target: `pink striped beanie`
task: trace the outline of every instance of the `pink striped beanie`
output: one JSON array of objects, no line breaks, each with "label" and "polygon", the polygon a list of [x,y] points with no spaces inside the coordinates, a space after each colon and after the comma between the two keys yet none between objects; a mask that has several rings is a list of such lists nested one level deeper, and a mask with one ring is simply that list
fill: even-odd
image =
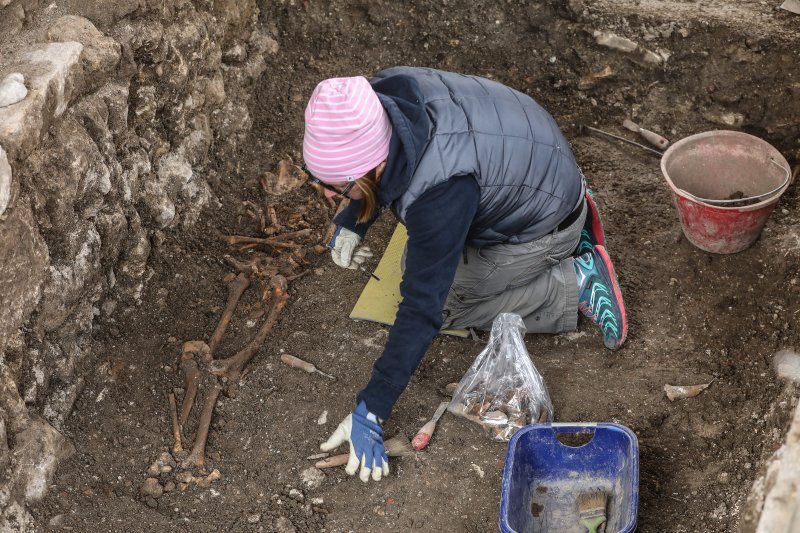
[{"label": "pink striped beanie", "polygon": [[313,92],[305,109],[305,131],[303,145],[303,156],[306,167],[316,177],[325,182],[336,182],[353,181],[360,178],[387,158],[392,129],[388,116],[367,79],[361,76],[328,79],[319,83]]}]

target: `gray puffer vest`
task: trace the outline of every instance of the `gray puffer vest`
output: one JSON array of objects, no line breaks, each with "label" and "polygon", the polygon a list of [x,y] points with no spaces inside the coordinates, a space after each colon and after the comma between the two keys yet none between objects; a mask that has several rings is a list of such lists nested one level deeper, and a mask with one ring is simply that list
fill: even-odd
[{"label": "gray puffer vest", "polygon": [[[403,223],[408,209],[425,191],[455,176],[472,175],[480,187],[480,204],[468,234],[467,245],[481,247],[503,243],[515,244],[529,242],[552,232],[575,208],[584,191],[583,180],[567,141],[552,116],[527,95],[489,79],[424,68],[396,67],[379,72],[372,81],[386,90],[383,97],[402,98],[405,106],[410,102],[423,106],[431,124],[406,189],[390,203],[393,211]],[[403,94],[392,94],[391,86],[402,87]],[[394,124],[398,109],[388,108]]]}]

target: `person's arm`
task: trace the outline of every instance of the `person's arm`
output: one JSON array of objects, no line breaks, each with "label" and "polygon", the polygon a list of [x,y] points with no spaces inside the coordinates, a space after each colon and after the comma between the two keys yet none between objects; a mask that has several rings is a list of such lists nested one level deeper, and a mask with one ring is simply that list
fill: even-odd
[{"label": "person's arm", "polygon": [[359,224],[357,220],[361,204],[361,200],[350,200],[349,204],[334,218],[333,223],[340,227],[347,229],[355,233],[363,240],[366,233],[369,228],[379,216],[380,210],[376,209],[372,217],[367,221]]},{"label": "person's arm", "polygon": [[356,403],[365,402],[368,409],[383,420],[388,419],[394,405],[405,388],[442,324],[442,311],[459,262],[472,221],[477,211],[480,193],[478,185],[470,175],[453,178],[427,191],[415,201],[405,214],[408,236],[406,267],[400,289],[403,298],[383,352],[374,365],[371,379],[357,397]]}]

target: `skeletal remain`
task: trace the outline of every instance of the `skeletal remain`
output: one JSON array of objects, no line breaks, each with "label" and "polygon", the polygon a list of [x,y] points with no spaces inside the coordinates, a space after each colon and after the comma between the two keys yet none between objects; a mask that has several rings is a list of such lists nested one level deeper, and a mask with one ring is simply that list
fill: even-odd
[{"label": "skeletal remain", "polygon": [[274,325],[278,316],[288,301],[287,282],[283,276],[278,275],[273,278],[273,288],[272,307],[265,321],[252,341],[235,355],[225,359],[212,361],[210,369],[211,373],[219,377],[227,379],[228,386],[227,395],[233,398],[236,394],[236,387],[241,376],[243,369],[256,354]]},{"label": "skeletal remain", "polygon": [[219,395],[222,389],[221,385],[215,381],[205,397],[196,435],[194,444],[188,457],[181,464],[182,468],[201,467],[205,465],[205,448],[208,436],[210,424],[215,406]]},{"label": "skeletal remain", "polygon": [[174,393],[169,393],[168,398],[170,407],[171,419],[172,424],[174,441],[173,452],[178,453],[183,452],[181,430],[177,414],[176,399]]},{"label": "skeletal remain", "polygon": [[664,390],[669,400],[674,401],[678,399],[683,399],[697,396],[704,390],[710,386],[711,382],[708,383],[695,385],[682,386],[678,386],[667,384],[664,385]]},{"label": "skeletal remain", "polygon": [[233,315],[235,309],[244,291],[250,286],[250,278],[244,274],[240,273],[229,285],[229,289],[228,298],[225,309],[216,328],[209,341],[208,345],[210,356],[212,357],[220,343]]},{"label": "skeletal remain", "polygon": [[300,245],[290,241],[285,242],[275,238],[271,238],[267,239],[263,238],[238,235],[231,235],[224,237],[225,242],[231,245],[245,244],[246,245],[252,244],[261,245],[261,244],[269,246],[273,248],[280,248],[294,250],[302,247]]},{"label": "skeletal remain", "polygon": [[184,396],[179,421],[179,425],[181,428],[186,424],[197,394],[197,390],[201,375],[195,356],[196,353],[208,353],[208,347],[203,341],[189,341],[183,344],[183,352],[181,358],[181,367],[184,379]]}]

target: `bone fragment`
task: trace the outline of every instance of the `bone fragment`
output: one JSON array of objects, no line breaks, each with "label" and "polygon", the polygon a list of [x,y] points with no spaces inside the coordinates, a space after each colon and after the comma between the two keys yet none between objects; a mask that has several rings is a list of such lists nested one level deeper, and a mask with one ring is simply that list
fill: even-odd
[{"label": "bone fragment", "polygon": [[181,463],[182,468],[201,467],[205,465],[205,449],[212,417],[217,400],[222,388],[220,383],[214,382],[204,399],[204,402],[198,425],[196,436],[190,455]]},{"label": "bone fragment", "polygon": [[[384,445],[387,455],[391,457],[400,457],[413,454],[413,450],[410,441],[405,436],[399,435],[385,441]],[[345,453],[325,458],[316,462],[315,467],[321,469],[330,468],[347,464],[349,457],[349,453]]]},{"label": "bone fragment", "polygon": [[198,486],[202,488],[209,488],[214,481],[221,479],[222,475],[218,469],[214,469],[210,474],[203,478],[195,478]]},{"label": "bone fragment", "polygon": [[220,343],[241,297],[244,291],[250,286],[250,278],[241,272],[229,285],[229,290],[227,303],[219,322],[208,344],[210,355],[212,357]]},{"label": "bone fragment", "polygon": [[184,395],[179,422],[181,428],[186,424],[197,394],[197,390],[201,376],[197,359],[205,363],[209,362],[211,358],[209,349],[205,342],[201,341],[188,341],[184,343],[181,358],[181,367],[184,378]]},{"label": "bone fragment", "polygon": [[704,390],[710,386],[711,382],[708,383],[695,385],[682,386],[678,386],[666,384],[664,386],[664,390],[669,400],[674,401],[678,399],[683,399],[697,396]]},{"label": "bone fragment", "polygon": [[173,452],[178,453],[183,452],[181,432],[177,411],[176,400],[174,393],[169,393],[168,397],[170,409],[174,441]]},{"label": "bone fragment", "polygon": [[237,384],[244,368],[255,355],[263,344],[274,325],[278,316],[288,301],[287,283],[285,277],[277,275],[273,279],[273,290],[272,307],[267,317],[256,335],[249,344],[233,356],[225,359],[212,361],[210,369],[211,373],[228,380],[228,397],[235,397]]},{"label": "bone fragment", "polygon": [[275,238],[264,239],[266,238],[253,237],[238,235],[231,235],[223,238],[229,245],[248,244],[266,245],[275,248],[281,248],[293,250],[297,249],[302,247],[294,242],[284,242]]}]

